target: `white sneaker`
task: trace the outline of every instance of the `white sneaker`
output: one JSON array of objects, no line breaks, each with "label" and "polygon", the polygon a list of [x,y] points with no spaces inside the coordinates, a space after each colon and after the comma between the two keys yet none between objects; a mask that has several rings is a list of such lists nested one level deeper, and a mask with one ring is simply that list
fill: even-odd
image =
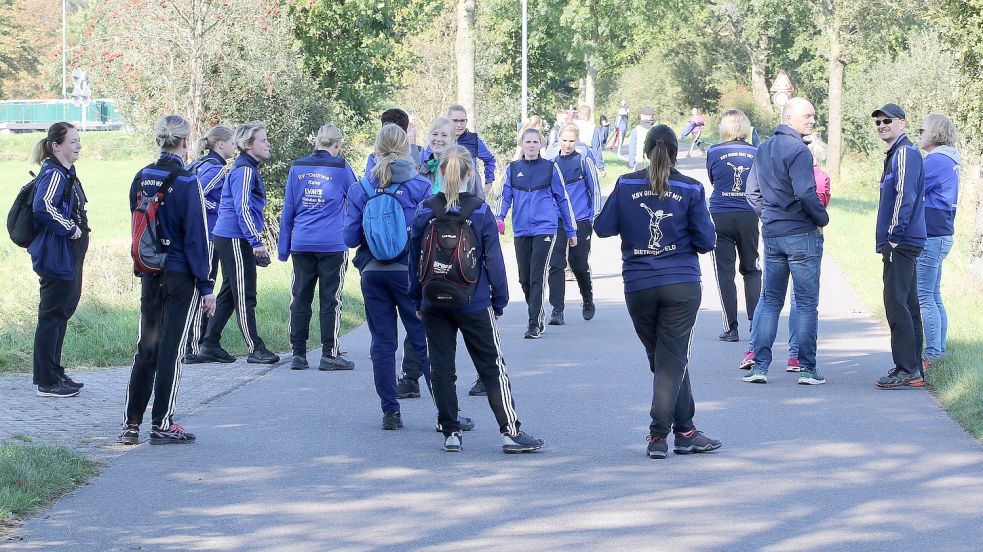
[{"label": "white sneaker", "polygon": [[462,448],[462,436],[460,432],[455,432],[445,438],[445,441],[442,449],[446,452],[461,452]]}]

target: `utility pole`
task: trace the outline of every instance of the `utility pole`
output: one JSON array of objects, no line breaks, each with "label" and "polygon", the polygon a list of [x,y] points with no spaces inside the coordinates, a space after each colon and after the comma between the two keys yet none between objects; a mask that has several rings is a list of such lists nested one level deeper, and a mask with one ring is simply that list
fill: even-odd
[{"label": "utility pole", "polygon": [[63,40],[62,59],[62,100],[67,99],[67,22],[66,0],[62,0],[62,35]]},{"label": "utility pole", "polygon": [[522,0],[522,72],[521,95],[521,118],[520,125],[525,123],[528,118],[528,88],[527,84],[528,72],[528,31],[527,27],[528,13],[527,6],[528,0]]}]

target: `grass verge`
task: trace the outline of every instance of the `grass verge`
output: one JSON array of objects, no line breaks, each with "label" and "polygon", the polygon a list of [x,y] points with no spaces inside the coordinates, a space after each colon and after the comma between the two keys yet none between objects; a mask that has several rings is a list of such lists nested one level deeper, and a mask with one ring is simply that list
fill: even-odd
[{"label": "grass verge", "polygon": [[0,529],[28,516],[84,482],[97,473],[97,467],[95,463],[68,448],[27,443],[0,444]]},{"label": "grass verge", "polygon": [[[951,415],[979,439],[983,440],[983,327],[983,283],[971,281],[966,271],[969,258],[970,233],[976,208],[971,202],[975,195],[972,185],[980,185],[973,176],[977,167],[964,167],[960,193],[962,200],[958,210],[953,250],[943,265],[942,297],[948,312],[948,342],[946,356],[934,365],[927,375],[928,382],[942,404]],[[871,313],[876,317],[884,319],[881,278],[882,264],[879,256],[874,251],[874,227],[878,198],[877,180],[881,170],[879,159],[850,159],[844,166],[842,182],[832,190],[833,198],[830,207],[831,222],[826,233],[826,247],[843,269],[852,285]]]}]

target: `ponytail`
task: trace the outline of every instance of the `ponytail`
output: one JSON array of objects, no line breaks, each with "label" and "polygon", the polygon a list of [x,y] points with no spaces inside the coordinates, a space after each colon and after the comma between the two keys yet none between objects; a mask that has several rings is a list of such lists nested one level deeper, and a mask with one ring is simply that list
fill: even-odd
[{"label": "ponytail", "polygon": [[385,124],[377,135],[374,148],[376,163],[371,172],[371,177],[377,181],[377,187],[388,188],[392,181],[392,170],[391,166],[397,159],[409,157],[409,143],[405,130],[394,124]]},{"label": "ponytail", "polygon": [[455,145],[448,148],[444,155],[440,168],[443,179],[443,188],[448,208],[459,206],[459,196],[462,190],[470,180],[470,176],[473,171],[473,160],[468,150],[460,145]]},{"label": "ponytail", "polygon": [[54,155],[53,148],[54,144],[61,144],[65,141],[69,129],[76,128],[68,122],[57,122],[50,126],[45,137],[38,141],[35,145],[32,152],[32,162],[39,165],[43,164],[46,160]]},{"label": "ponytail", "polygon": [[174,150],[182,146],[182,142],[190,136],[191,132],[190,124],[182,117],[178,115],[167,115],[159,118],[155,126],[155,141],[162,151],[169,151]]},{"label": "ponytail", "polygon": [[219,141],[229,141],[233,139],[234,134],[232,129],[223,125],[217,125],[209,130],[207,134],[196,141],[194,147],[193,156],[198,157],[204,154],[206,150],[212,150]]},{"label": "ponytail", "polygon": [[643,151],[649,159],[649,165],[647,169],[647,174],[650,184],[650,191],[662,200],[669,191],[669,178],[671,170],[675,165],[678,146],[674,131],[665,125],[658,125],[648,131],[644,144]]}]

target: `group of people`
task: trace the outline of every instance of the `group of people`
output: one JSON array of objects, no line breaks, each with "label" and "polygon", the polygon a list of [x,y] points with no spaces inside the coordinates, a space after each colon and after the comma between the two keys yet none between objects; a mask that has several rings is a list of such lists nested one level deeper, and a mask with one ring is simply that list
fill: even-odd
[{"label": "group of people", "polygon": [[[468,394],[485,395],[499,425],[505,452],[531,452],[545,444],[521,430],[496,322],[508,303],[509,293],[500,241],[510,215],[521,288],[527,305],[526,339],[539,339],[547,326],[565,325],[565,268],[569,264],[580,290],[582,318],[590,321],[595,315],[589,260],[591,237],[621,236],[626,305],[654,376],[648,456],[666,458],[670,432],[676,454],[712,451],[722,444],[697,430],[687,361],[702,292],[698,255],[712,252],[726,320],[722,341],[739,341],[734,264],[743,277],[751,335],[742,367],[750,370],[744,381],[765,383],[789,277],[793,285],[791,327],[796,349],[788,364],[803,385],[825,383],[816,365],[817,304],[823,227],[828,223],[829,180],[818,167],[819,150],[808,144],[816,114],[808,100],[789,100],[773,137],[757,148],[748,141],[753,131],[744,112],[729,109],[720,119],[721,142],[708,151],[707,166],[713,189],[708,203],[703,185],[675,169],[680,145],[676,133],[643,107],[637,147],[649,163],[620,177],[602,207],[597,166],[597,134],[573,123],[561,125],[545,144],[540,128],[528,124],[519,132],[517,157],[504,169],[498,205],[490,205],[497,161],[480,137],[467,129],[467,111],[457,104],[432,123],[425,148],[409,143],[409,117],[401,109],[387,109],[361,179],[340,155],[344,134],[330,123],[317,130],[314,153],[292,163],[285,192],[276,257],[293,265],[290,314],[291,370],[309,369],[307,352],[314,288],[320,292],[321,371],[354,369],[339,347],[341,300],[350,249],[354,249],[371,341],[371,358],[384,431],[403,428],[399,400],[420,397],[420,377],[433,397],[445,451],[458,452],[473,421],[459,413],[454,352],[460,331],[479,377]],[[249,349],[248,363],[279,363],[258,334],[255,315],[257,268],[269,265],[271,257],[262,240],[267,191],[258,169],[271,153],[266,128],[260,121],[209,130],[189,164],[191,126],[179,115],[159,119],[154,133],[161,157],[137,173],[129,191],[131,212],[156,201],[157,230],[167,255],[162,271],[141,275],[140,337],[127,392],[121,444],[136,444],[146,408],[153,396],[150,444],[191,443],[197,438],[173,420],[182,363],[235,361],[220,345],[224,327],[234,312]],[[904,110],[891,103],[872,113],[879,135],[890,146],[882,180],[876,244],[884,259],[885,305],[891,329],[895,366],[878,387],[922,386],[922,308],[925,313],[926,365],[945,352],[945,312],[938,289],[941,262],[950,247],[958,181],[955,129],[941,114],[927,117],[920,144],[931,154],[923,161],[907,136]],[[42,165],[33,207],[39,234],[29,249],[42,286],[33,371],[39,396],[74,397],[81,387],[59,365],[66,324],[78,303],[88,236],[85,195],[74,168],[81,149],[78,131],[68,123],[56,123],[35,149],[35,161]],[[405,327],[401,375],[396,374],[397,320]],[[758,257],[758,224],[765,243],[763,278]],[[213,291],[219,267],[223,277],[218,295]],[[699,136],[703,118],[688,131]]]}]

